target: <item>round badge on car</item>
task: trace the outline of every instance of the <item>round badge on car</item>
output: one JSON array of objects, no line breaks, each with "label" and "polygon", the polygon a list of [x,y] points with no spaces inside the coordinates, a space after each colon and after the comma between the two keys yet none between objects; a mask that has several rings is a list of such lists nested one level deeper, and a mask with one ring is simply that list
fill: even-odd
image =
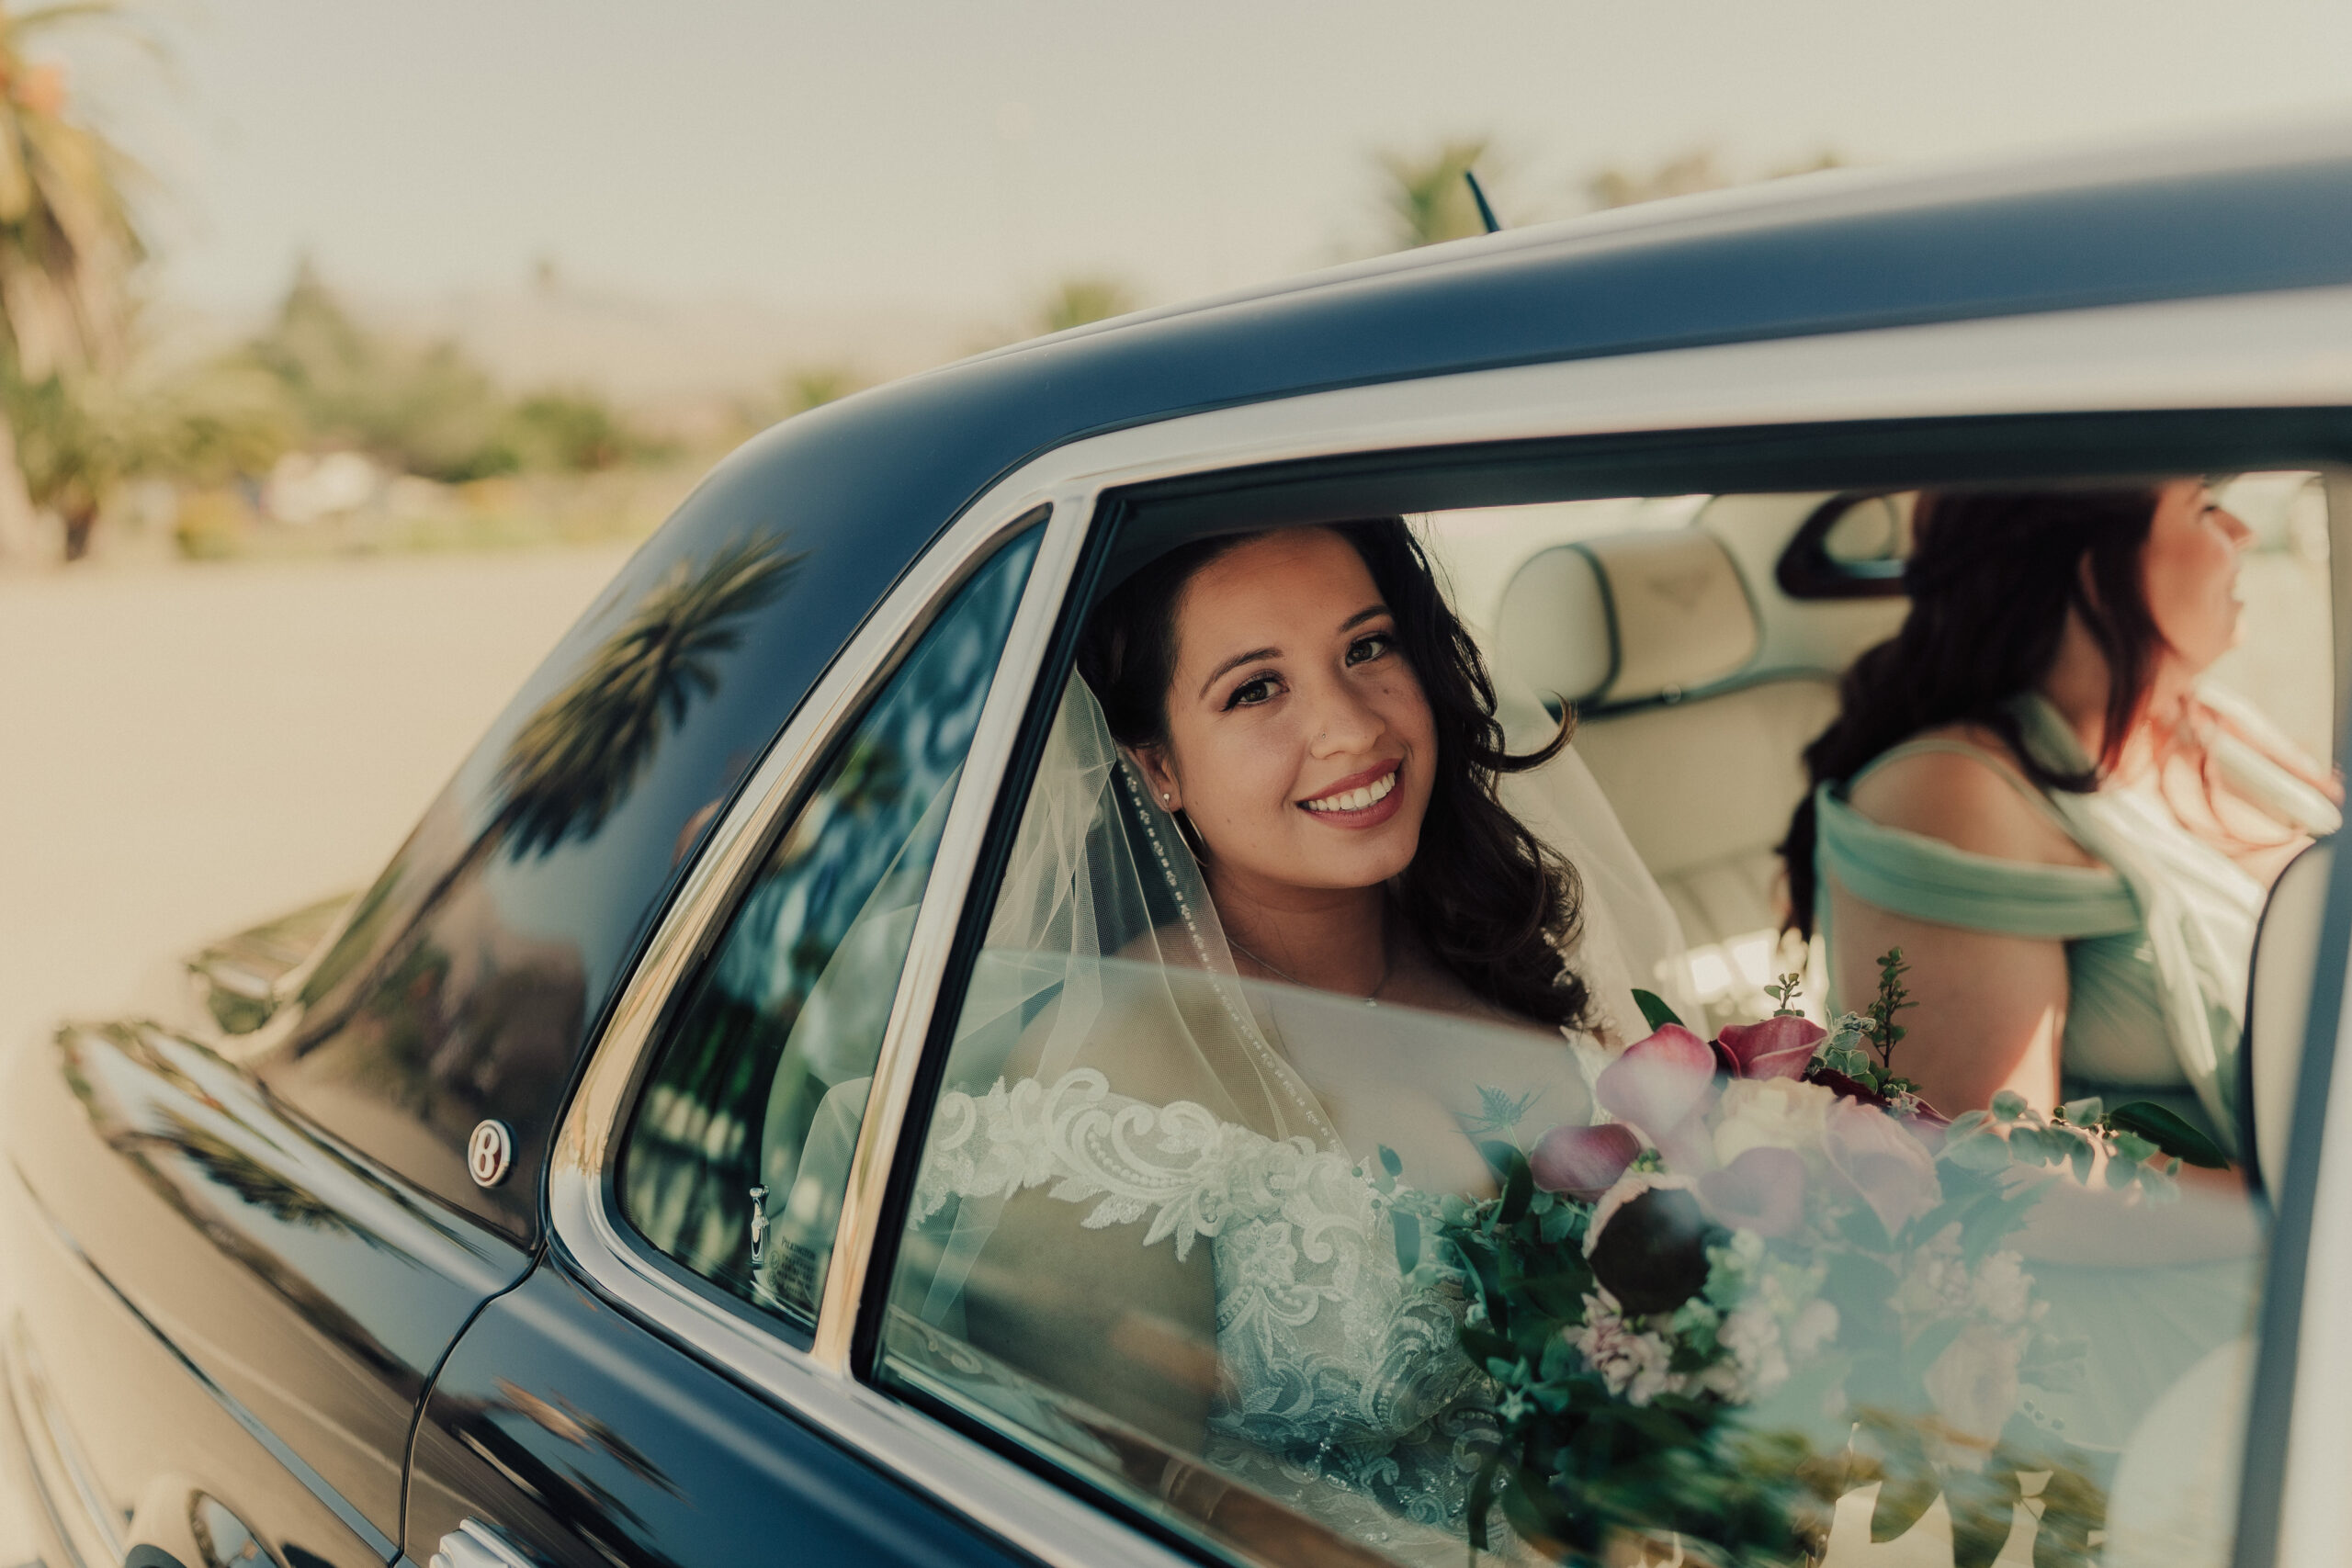
[{"label": "round badge on car", "polygon": [[513,1140],[511,1132],[504,1122],[495,1120],[484,1120],[478,1123],[469,1137],[468,1157],[470,1173],[477,1185],[486,1189],[499,1185],[508,1174],[513,1161]]}]

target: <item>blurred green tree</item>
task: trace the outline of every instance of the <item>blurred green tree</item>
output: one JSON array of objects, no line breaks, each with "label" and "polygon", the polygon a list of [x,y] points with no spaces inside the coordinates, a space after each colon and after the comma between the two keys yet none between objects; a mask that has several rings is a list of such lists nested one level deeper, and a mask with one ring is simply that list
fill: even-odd
[{"label": "blurred green tree", "polygon": [[272,326],[248,346],[250,361],[277,380],[299,415],[306,441],[359,446],[401,471],[453,483],[514,470],[521,459],[506,438],[507,406],[492,382],[455,344],[444,342],[412,347],[367,330],[349,313],[307,258],[300,264]]},{"label": "blurred green tree", "polygon": [[778,388],[784,417],[802,412],[845,397],[865,386],[864,378],[852,367],[840,363],[798,367],[783,375]]},{"label": "blurred green tree", "polygon": [[1126,313],[1137,307],[1128,288],[1117,279],[1098,276],[1070,277],[1057,284],[1040,303],[1033,322],[1037,333],[1049,334]]},{"label": "blurred green tree", "polygon": [[85,556],[100,507],[108,491],[141,463],[136,412],[123,407],[89,378],[54,373],[34,383],[12,375],[0,383],[6,423],[14,433],[17,473],[30,505],[52,511],[63,523],[63,558],[71,562]]},{"label": "blurred green tree", "polygon": [[[116,0],[66,0],[21,8],[0,2],[0,375],[26,389],[65,375],[113,368],[122,357],[127,320],[127,282],[145,251],[127,195],[136,171],[123,152],[82,116],[70,96],[62,66],[32,59],[28,51],[54,29],[101,23],[129,24]],[[0,553],[29,547],[33,506],[12,424],[0,420]],[[62,382],[55,391],[33,399],[63,420]],[[80,434],[55,441],[51,450],[61,457],[77,448]]]},{"label": "blurred green tree", "polygon": [[1382,177],[1381,206],[1390,249],[1407,249],[1484,233],[1485,228],[1464,176],[1491,157],[1491,139],[1477,137],[1448,140],[1422,153],[1381,152],[1375,158]]},{"label": "blurred green tree", "polygon": [[606,399],[591,389],[538,391],[517,401],[506,419],[504,444],[523,468],[582,472],[611,468],[640,452],[645,445]]}]

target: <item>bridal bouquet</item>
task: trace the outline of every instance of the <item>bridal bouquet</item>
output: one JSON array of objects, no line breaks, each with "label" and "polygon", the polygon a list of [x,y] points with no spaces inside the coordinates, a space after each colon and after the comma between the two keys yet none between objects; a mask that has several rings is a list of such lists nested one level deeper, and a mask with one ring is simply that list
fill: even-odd
[{"label": "bridal bouquet", "polygon": [[[1470,1512],[1474,1557],[1497,1501],[1521,1540],[1566,1562],[1600,1562],[1630,1540],[1679,1538],[1675,1550],[1728,1564],[1817,1559],[1838,1496],[1878,1480],[1874,1539],[1892,1539],[1944,1495],[1953,1517],[1958,1568],[1987,1565],[2006,1540],[2023,1472],[2044,1472],[2037,1568],[2091,1561],[2104,1500],[2063,1443],[2020,1415],[2022,1384],[2059,1393],[2079,1373],[2080,1348],[2050,1333],[2025,1260],[2006,1245],[2059,1173],[2086,1179],[2104,1155],[2106,1181],[2165,1196],[2180,1158],[2218,1165],[2220,1153],[2161,1107],[2075,1101],[2045,1119],[2014,1097],[1948,1121],[1893,1070],[1905,998],[1899,951],[1883,960],[1878,1001],[1825,1029],[1794,1012],[1795,976],[1774,989],[1782,1012],[1702,1040],[1645,995],[1654,1031],[1597,1075],[1594,1098],[1611,1121],[1551,1132],[1526,1150],[1504,1137],[1482,1145],[1500,1188],[1496,1199],[1437,1198],[1397,1185],[1398,1161],[1383,1150],[1380,1186],[1405,1269],[1453,1276],[1469,1299],[1463,1347],[1492,1379],[1501,1441],[1480,1472]],[[1488,1126],[1507,1133],[1521,1109],[1492,1095]]]}]

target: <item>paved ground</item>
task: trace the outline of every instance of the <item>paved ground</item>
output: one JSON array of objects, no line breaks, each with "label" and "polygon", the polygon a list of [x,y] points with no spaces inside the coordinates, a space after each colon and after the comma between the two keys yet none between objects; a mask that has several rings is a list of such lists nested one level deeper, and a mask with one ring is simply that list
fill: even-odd
[{"label": "paved ground", "polygon": [[493,557],[439,557],[293,566],[186,568],[0,580],[0,1040],[13,1042],[59,1011],[106,1007],[122,998],[153,963],[198,941],[368,879],[382,863],[506,698],[626,558],[617,549]]},{"label": "paved ground", "polygon": [[[12,1050],[48,1020],[119,1004],[159,962],[200,942],[370,878],[513,691],[627,558],[606,549],[506,556],[454,556],[300,565],[128,568],[0,579],[0,1048]],[[0,1493],[0,1564],[24,1562],[28,1544]]]}]

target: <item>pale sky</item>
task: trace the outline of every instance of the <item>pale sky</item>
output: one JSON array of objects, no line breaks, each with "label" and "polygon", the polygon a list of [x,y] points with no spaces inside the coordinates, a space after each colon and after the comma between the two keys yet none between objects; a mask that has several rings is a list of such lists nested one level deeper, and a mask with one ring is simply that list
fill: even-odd
[{"label": "pale sky", "polygon": [[2352,0],[1166,0],[1151,5],[1075,0],[157,0],[171,73],[85,52],[75,83],[118,113],[166,192],[156,225],[164,292],[206,309],[249,309],[277,296],[301,251],[354,289],[415,298],[521,283],[542,255],[587,286],[662,299],[730,297],[788,308],[894,301],[996,310],[1070,273],[1114,273],[1153,303],[1297,271],[1370,248],[1373,150],[1427,146],[1444,135],[1491,131],[1510,161],[1495,179],[1506,220],[1576,211],[1583,175],[1611,163],[1641,168],[1704,145],[1735,171],[1758,171],[1833,148],[1859,162],[1898,163],[2352,107]]}]

